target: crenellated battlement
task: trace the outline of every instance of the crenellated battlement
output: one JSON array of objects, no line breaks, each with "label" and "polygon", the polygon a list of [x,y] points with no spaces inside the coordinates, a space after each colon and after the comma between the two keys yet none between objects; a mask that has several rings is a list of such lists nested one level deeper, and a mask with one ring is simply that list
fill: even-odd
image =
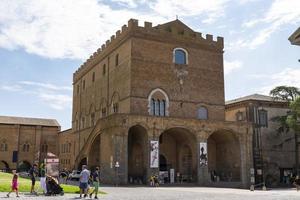
[{"label": "crenellated battlement", "polygon": [[135,19],[130,19],[127,25],[122,26],[121,30],[116,31],[115,35],[112,35],[105,43],[84,62],[74,74],[74,82],[80,76],[90,69],[93,66],[102,59],[109,54],[110,51],[114,48],[116,44],[120,43],[125,37],[132,35],[147,35],[159,38],[159,37],[170,38],[170,37],[183,40],[192,40],[193,43],[205,46],[210,49],[216,49],[223,52],[224,44],[223,37],[218,36],[216,40],[213,39],[213,35],[207,33],[204,39],[201,32],[196,32],[191,29],[179,20],[172,21],[165,24],[159,25],[153,27],[151,22],[144,22],[144,26],[139,26],[139,21]]}]

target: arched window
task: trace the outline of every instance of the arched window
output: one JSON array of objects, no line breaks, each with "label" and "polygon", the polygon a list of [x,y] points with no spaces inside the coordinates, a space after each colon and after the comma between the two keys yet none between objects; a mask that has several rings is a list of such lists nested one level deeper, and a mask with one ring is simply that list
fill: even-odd
[{"label": "arched window", "polygon": [[175,50],[174,48],[173,57],[173,62],[176,64],[184,64],[184,65],[188,64],[188,55],[186,50],[181,48],[176,48]]},{"label": "arched window", "polygon": [[148,97],[148,111],[150,115],[159,116],[168,116],[169,99],[166,93],[162,90],[157,88],[152,91]]},{"label": "arched window", "polygon": [[207,120],[208,118],[208,113],[207,108],[206,108],[202,106],[202,108],[201,106],[198,110],[197,116],[198,114],[197,118],[203,120]]},{"label": "arched window", "polygon": [[48,152],[48,146],[46,143],[42,144],[41,151],[41,152],[46,153]]},{"label": "arched window", "polygon": [[7,141],[2,141],[0,145],[0,151],[8,151],[8,146],[6,142]]},{"label": "arched window", "polygon": [[91,116],[91,126],[94,126],[95,124],[95,113],[92,113]]},{"label": "arched window", "polygon": [[23,152],[29,152],[30,146],[27,142],[24,144],[23,145],[23,150],[22,148]]}]

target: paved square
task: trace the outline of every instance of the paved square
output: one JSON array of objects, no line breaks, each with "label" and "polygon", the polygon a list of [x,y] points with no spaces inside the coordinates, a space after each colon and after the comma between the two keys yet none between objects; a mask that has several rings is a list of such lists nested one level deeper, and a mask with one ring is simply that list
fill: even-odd
[{"label": "paved square", "polygon": [[[252,192],[248,190],[234,189],[215,188],[195,187],[160,187],[156,188],[142,187],[105,187],[101,189],[108,193],[107,195],[101,195],[99,199],[112,200],[242,200],[286,200],[293,200],[300,199],[300,192],[298,192],[294,189],[280,189],[265,191],[256,191]],[[32,196],[25,194],[21,194],[21,198],[16,198],[13,193],[9,199],[25,199],[34,200],[43,199],[56,200],[75,199],[79,199],[79,194],[67,194],[63,196],[50,197],[38,196]],[[8,199],[3,191],[0,195],[0,199]]]}]

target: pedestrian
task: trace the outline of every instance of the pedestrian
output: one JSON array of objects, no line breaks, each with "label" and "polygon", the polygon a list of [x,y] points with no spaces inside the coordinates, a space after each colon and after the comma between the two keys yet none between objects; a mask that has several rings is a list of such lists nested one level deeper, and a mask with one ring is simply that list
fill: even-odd
[{"label": "pedestrian", "polygon": [[84,165],[82,166],[82,170],[80,174],[80,180],[79,178],[80,182],[79,184],[80,190],[80,199],[82,196],[82,194],[84,194],[84,198],[87,197],[88,187],[88,183],[90,175],[90,173],[88,169],[87,171],[87,167],[88,166]]},{"label": "pedestrian", "polygon": [[293,184],[296,186],[296,190],[299,191],[300,185],[300,180],[298,174],[295,179]]},{"label": "pedestrian", "polygon": [[46,194],[47,193],[46,180],[46,174],[45,165],[43,162],[40,166],[40,186],[42,189],[43,190],[43,194]]},{"label": "pedestrian", "polygon": [[13,174],[12,185],[11,190],[7,195],[8,198],[11,192],[12,193],[14,190],[16,193],[16,197],[19,197],[18,190],[18,173],[17,175],[16,170],[13,170]]},{"label": "pedestrian", "polygon": [[33,164],[32,168],[29,170],[29,175],[31,179],[31,189],[30,193],[33,194],[37,195],[37,193],[34,188],[35,187],[36,177],[38,173],[37,170],[37,164]]},{"label": "pedestrian", "polygon": [[150,186],[155,186],[154,181],[154,175],[151,175],[150,178]]},{"label": "pedestrian", "polygon": [[94,188],[90,194],[90,198],[92,198],[93,193],[95,193],[95,199],[98,199],[97,194],[98,196],[98,192],[100,181],[100,174],[99,167],[96,167],[96,169],[93,173],[92,176],[93,184]]}]

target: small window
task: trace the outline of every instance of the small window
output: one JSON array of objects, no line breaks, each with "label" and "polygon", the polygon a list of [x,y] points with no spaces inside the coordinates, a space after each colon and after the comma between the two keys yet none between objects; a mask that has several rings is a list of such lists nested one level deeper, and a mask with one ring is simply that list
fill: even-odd
[{"label": "small window", "polygon": [[85,127],[85,117],[82,117],[82,121],[81,128],[84,129]]},{"label": "small window", "polygon": [[95,82],[95,72],[93,72],[92,77],[92,82]]},{"label": "small window", "polygon": [[1,143],[0,147],[0,151],[4,151],[4,152],[8,151],[8,146],[6,142],[2,142],[4,143]]},{"label": "small window", "polygon": [[105,75],[106,73],[106,64],[103,65],[102,74]]},{"label": "small window", "polygon": [[85,90],[85,81],[84,79],[82,84],[83,84],[82,88],[83,86],[83,90]]},{"label": "small window", "polygon": [[208,118],[208,113],[207,108],[203,107],[200,107],[198,110],[198,119],[205,120],[209,119]]},{"label": "small window", "polygon": [[102,117],[106,117],[106,108],[102,108],[102,112],[101,110],[102,114]]},{"label": "small window", "polygon": [[268,118],[267,111],[265,110],[260,110],[258,111],[259,117],[259,125],[262,127],[268,127]]},{"label": "small window", "polygon": [[94,126],[95,124],[95,113],[92,113],[91,116],[91,126]]},{"label": "small window", "polygon": [[244,120],[243,116],[243,112],[239,111],[236,113],[236,117],[237,121],[243,121]]},{"label": "small window", "polygon": [[185,51],[181,49],[176,49],[174,53],[174,60],[175,64],[187,64],[187,56]]},{"label": "small window", "polygon": [[77,93],[78,95],[80,91],[80,87],[78,83],[77,88]]},{"label": "small window", "polygon": [[118,113],[119,106],[118,103],[114,103],[113,106],[113,113]]},{"label": "small window", "polygon": [[115,66],[118,66],[119,64],[119,54],[116,54],[115,59]]}]

